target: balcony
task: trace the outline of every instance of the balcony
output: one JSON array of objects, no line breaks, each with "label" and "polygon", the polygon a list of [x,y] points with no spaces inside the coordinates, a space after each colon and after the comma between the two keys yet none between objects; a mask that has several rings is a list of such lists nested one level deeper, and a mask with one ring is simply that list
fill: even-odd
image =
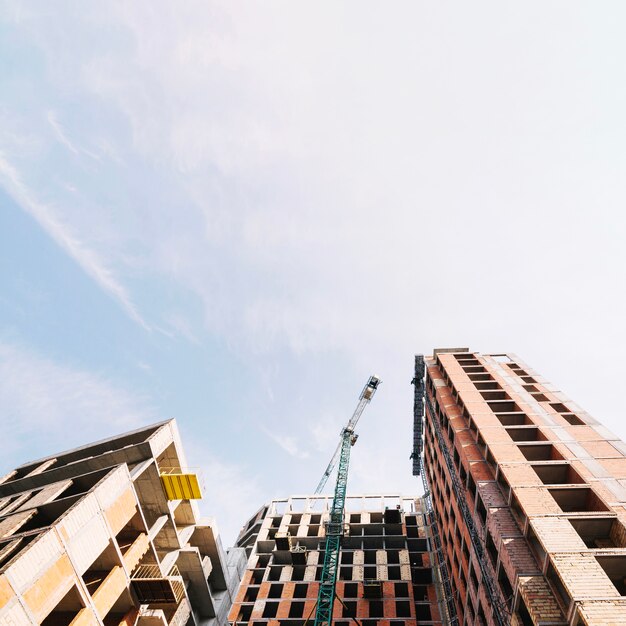
[{"label": "balcony", "polygon": [[132,584],[139,600],[142,604],[159,603],[167,604],[172,603],[178,604],[185,597],[185,590],[183,580],[177,567],[173,566],[167,575],[163,575],[158,565],[140,565],[134,573],[132,579]]},{"label": "balcony", "polygon": [[118,537],[118,543],[124,563],[128,572],[132,572],[146,552],[147,552],[150,546],[147,535],[144,533],[140,533],[134,537],[130,536],[124,537]]},{"label": "balcony", "polygon": [[83,576],[86,585],[92,597],[93,603],[99,616],[102,618],[109,612],[118,598],[126,587],[127,581],[125,573],[121,566],[116,565],[108,572],[104,572],[93,570],[86,572]]},{"label": "balcony", "polygon": [[161,481],[168,500],[182,500],[201,499],[202,497],[200,486],[197,474],[184,472],[180,469],[176,468],[172,469],[162,468],[160,475]]}]

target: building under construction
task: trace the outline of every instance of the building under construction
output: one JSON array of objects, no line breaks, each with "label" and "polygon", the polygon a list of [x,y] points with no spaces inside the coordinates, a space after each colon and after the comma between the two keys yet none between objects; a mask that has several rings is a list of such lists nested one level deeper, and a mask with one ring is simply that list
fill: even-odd
[{"label": "building under construction", "polygon": [[[431,358],[415,358],[413,473],[422,477],[425,493],[421,498],[399,498],[397,503],[380,496],[347,498],[341,510],[342,528],[332,531],[338,536],[337,567],[328,574],[328,554],[335,550],[329,532],[333,527],[333,500],[319,495],[273,502],[257,512],[242,530],[237,544],[249,553],[248,567],[229,618],[234,624],[278,626],[334,625],[381,626],[443,625],[456,626],[611,626],[626,625],[626,445],[513,355],[483,355],[463,349],[436,350]],[[329,614],[320,616],[319,603],[329,578],[335,593]],[[348,471],[340,464],[334,498],[341,497]],[[344,445],[350,440],[356,423],[354,416],[342,433]]]},{"label": "building under construction", "polygon": [[[336,601],[333,608],[332,623],[336,626],[350,626],[356,622],[362,626],[415,626],[419,624],[442,624],[439,608],[439,585],[434,584],[430,550],[429,531],[419,499],[397,496],[368,496],[347,496],[345,508],[344,527],[336,586]],[[315,495],[274,501],[254,515],[241,532],[237,545],[246,548],[249,555],[248,567],[230,615],[231,622],[243,626],[265,624],[269,626],[303,626],[306,622],[313,624],[323,567],[326,533],[332,502],[328,496]]]},{"label": "building under construction", "polygon": [[431,358],[416,357],[414,473],[424,473],[444,555],[438,564],[448,595],[449,619],[456,624],[614,626],[626,624],[626,445],[512,354],[483,355],[465,350],[436,350]]},{"label": "building under construction", "polygon": [[223,551],[213,519],[200,519],[194,500],[200,496],[197,475],[188,471],[175,422],[171,420],[34,462],[11,471],[0,479],[0,625],[93,626],[224,626],[246,562],[244,550]]},{"label": "building under construction", "polygon": [[[424,493],[420,498],[395,495],[346,495],[350,450],[357,438],[356,425],[381,380],[370,376],[315,494],[272,501],[249,519],[229,553],[223,550],[213,521],[200,518],[195,501],[200,495],[198,477],[186,465],[175,422],[169,421],[24,465],[0,479],[0,626],[43,624],[50,626],[226,626],[353,626],[626,626],[626,445],[513,355],[483,355],[463,349],[445,349],[415,359],[413,473],[423,480]],[[334,495],[321,494],[329,477],[334,476]],[[398,453],[408,452],[407,441],[397,441]]]}]

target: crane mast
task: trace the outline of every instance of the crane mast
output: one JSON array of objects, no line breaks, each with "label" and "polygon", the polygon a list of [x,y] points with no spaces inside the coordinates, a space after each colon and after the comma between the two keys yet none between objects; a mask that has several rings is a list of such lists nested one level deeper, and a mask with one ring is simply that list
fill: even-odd
[{"label": "crane mast", "polygon": [[348,424],[342,429],[340,443],[327,468],[317,488],[315,493],[320,493],[338,461],[338,470],[330,516],[326,528],[325,554],[317,601],[314,626],[331,626],[341,543],[343,532],[344,511],[350,455],[351,448],[357,439],[354,429],[365,407],[369,403],[381,381],[376,376],[371,376],[362,391],[356,408]]}]

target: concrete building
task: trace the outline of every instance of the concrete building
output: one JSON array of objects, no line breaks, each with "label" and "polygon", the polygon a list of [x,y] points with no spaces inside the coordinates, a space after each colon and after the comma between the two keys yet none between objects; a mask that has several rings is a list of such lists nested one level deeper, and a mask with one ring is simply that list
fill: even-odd
[{"label": "concrete building", "polygon": [[224,552],[213,519],[200,519],[194,498],[199,497],[197,475],[188,472],[175,421],[171,420],[21,466],[0,479],[0,625],[52,625],[223,626],[245,566],[245,551],[240,549]]},{"label": "concrete building", "polygon": [[[421,500],[397,496],[347,496],[345,514],[345,532],[342,544],[333,621],[336,626],[349,626],[355,617],[362,626],[415,626],[419,624],[442,624],[440,613],[440,587],[431,567],[430,541]],[[276,500],[262,508],[250,519],[240,534],[237,545],[245,547],[249,555],[248,567],[229,617],[235,625],[262,624],[269,626],[303,626],[307,620],[312,624],[322,570],[325,528],[332,497],[319,495]]]},{"label": "concrete building", "polygon": [[[440,533],[458,624],[568,625],[609,626],[626,625],[626,445],[514,355],[485,355],[459,350],[437,350],[426,361],[426,408],[423,443],[424,463]],[[416,442],[422,429],[419,399],[416,403]]]}]

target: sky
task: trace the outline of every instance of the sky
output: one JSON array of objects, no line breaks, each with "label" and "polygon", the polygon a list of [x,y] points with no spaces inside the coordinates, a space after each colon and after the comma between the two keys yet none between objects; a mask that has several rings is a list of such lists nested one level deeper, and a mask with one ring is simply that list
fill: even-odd
[{"label": "sky", "polygon": [[206,492],[200,509],[216,518],[228,545],[244,522],[266,500],[314,491],[369,374],[384,380],[359,425],[360,438],[353,451],[349,492],[419,493],[422,485],[411,475],[413,355],[449,345],[516,354],[625,440],[622,393],[625,364],[626,46],[624,2],[393,2],[165,2],[154,0],[96,2],[0,2],[0,402],[3,431],[2,473],[29,460],[171,417],[177,418],[190,466],[200,468]]}]

